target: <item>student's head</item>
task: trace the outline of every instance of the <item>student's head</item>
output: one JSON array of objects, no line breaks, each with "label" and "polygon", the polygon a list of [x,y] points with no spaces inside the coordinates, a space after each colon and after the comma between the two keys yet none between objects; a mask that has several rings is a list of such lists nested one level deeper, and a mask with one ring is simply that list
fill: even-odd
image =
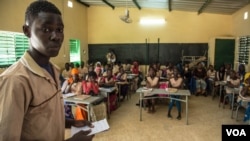
[{"label": "student's head", "polygon": [[81,68],[85,67],[84,66],[84,62],[82,60],[80,64]]},{"label": "student's head", "polygon": [[79,68],[80,66],[79,62],[78,64],[77,62],[75,65],[76,68]]},{"label": "student's head", "polygon": [[70,65],[67,61],[65,64],[65,69],[68,70],[70,69]]},{"label": "student's head", "polygon": [[75,74],[73,74],[72,77],[74,82],[78,82],[80,79],[79,74],[77,73]]},{"label": "student's head", "polygon": [[113,73],[112,74],[112,69],[108,69],[107,72],[107,77],[111,77]]},{"label": "student's head", "polygon": [[221,65],[219,69],[219,71],[223,72],[224,70],[225,72],[225,65]]},{"label": "student's head", "polygon": [[215,70],[214,69],[213,65],[209,65],[209,69],[211,70]]},{"label": "student's head", "polygon": [[119,66],[119,72],[122,73],[124,72],[124,70],[123,66]]},{"label": "student's head", "polygon": [[174,77],[178,77],[179,76],[179,72],[177,68],[178,67],[174,67],[173,71],[173,75]]},{"label": "student's head", "polygon": [[235,71],[234,70],[230,70],[230,78],[236,78],[237,76]]},{"label": "student's head", "polygon": [[243,73],[245,73],[245,65],[244,64],[240,64],[238,68],[238,72]]},{"label": "student's head", "polygon": [[88,81],[90,82],[94,82],[97,78],[97,74],[93,71],[92,71],[88,73]]},{"label": "student's head", "polygon": [[74,69],[74,65],[75,66],[73,62],[71,62],[70,65],[71,70],[73,67]]},{"label": "student's head", "polygon": [[156,69],[154,67],[150,67],[149,70],[149,76],[153,77],[156,76]]},{"label": "student's head", "polygon": [[71,71],[71,75],[70,79],[74,82],[78,82],[80,78],[79,75],[79,71],[76,69],[72,69]]},{"label": "student's head", "polygon": [[203,68],[203,66],[202,62],[201,62],[197,64],[197,68],[200,68],[198,69]]},{"label": "student's head", "polygon": [[26,10],[25,15],[25,23],[23,26],[23,31],[25,35],[29,38],[30,44],[30,50],[33,52],[38,52],[42,55],[48,57],[48,58],[57,56],[61,47],[64,37],[64,25],[62,20],[61,13],[57,7],[53,4],[51,2],[45,1],[35,1],[30,4]]}]

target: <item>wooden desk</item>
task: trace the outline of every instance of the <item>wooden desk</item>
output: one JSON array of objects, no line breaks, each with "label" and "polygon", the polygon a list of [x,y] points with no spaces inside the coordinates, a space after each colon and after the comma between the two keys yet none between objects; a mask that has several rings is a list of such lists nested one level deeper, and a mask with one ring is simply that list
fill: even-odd
[{"label": "wooden desk", "polygon": [[[84,109],[84,110],[88,112],[88,121],[91,121],[90,114],[90,108],[94,102],[98,101],[99,100],[103,98],[101,97],[95,96],[91,96],[88,98],[83,100],[75,99],[74,98],[74,97],[63,98],[65,103],[67,104],[65,105],[70,105],[79,106],[78,104],[82,104],[86,105],[87,109]],[[83,109],[82,107],[81,107],[80,105],[81,109]],[[68,101],[68,104],[67,103]]]},{"label": "wooden desk", "polygon": [[109,95],[116,90],[116,87],[105,88],[103,87],[99,87],[100,94],[107,98],[107,105],[108,109],[107,107],[108,111],[108,118],[110,118],[110,112],[111,114],[110,107],[110,103],[109,99],[110,101]]},{"label": "wooden desk", "polygon": [[176,92],[173,92],[167,91],[164,89],[155,88],[150,92],[146,95],[148,96],[152,95],[152,96],[156,94],[175,95],[185,96],[185,97],[184,101],[183,99],[178,99],[170,97],[172,96],[166,97],[161,97],[157,96],[153,97],[146,98],[148,97],[144,97],[144,92],[142,88],[139,88],[136,92],[140,93],[139,102],[140,100],[140,121],[142,121],[142,100],[145,99],[160,98],[164,98],[173,99],[178,101],[185,102],[186,104],[186,123],[188,126],[188,96],[190,96],[191,95],[189,90],[185,90],[181,89]]}]

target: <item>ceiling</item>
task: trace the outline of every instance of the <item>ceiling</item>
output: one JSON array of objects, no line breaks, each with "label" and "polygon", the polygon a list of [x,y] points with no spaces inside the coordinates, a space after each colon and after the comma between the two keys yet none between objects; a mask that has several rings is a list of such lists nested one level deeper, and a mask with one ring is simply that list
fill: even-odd
[{"label": "ceiling", "polygon": [[197,12],[197,14],[206,13],[208,13],[230,15],[234,13],[238,10],[249,4],[250,4],[250,0],[75,0],[87,7],[94,6],[105,6],[114,9],[117,7],[121,7],[136,8],[139,10],[143,10],[145,8],[161,9],[165,9],[171,12],[172,11],[182,11]]}]

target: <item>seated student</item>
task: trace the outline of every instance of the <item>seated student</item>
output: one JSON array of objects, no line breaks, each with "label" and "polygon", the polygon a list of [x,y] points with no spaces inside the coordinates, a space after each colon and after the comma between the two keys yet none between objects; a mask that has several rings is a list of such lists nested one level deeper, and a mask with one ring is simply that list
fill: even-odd
[{"label": "seated student", "polygon": [[99,86],[104,87],[114,87],[115,85],[115,78],[112,73],[112,69],[107,69],[106,73],[106,77],[105,75],[99,84]]},{"label": "seated student", "polygon": [[167,73],[167,79],[169,80],[173,74],[174,65],[170,62],[168,64],[167,71],[166,69]]},{"label": "seated student", "polygon": [[94,71],[90,71],[88,74],[88,78],[87,81],[85,80],[82,81],[83,93],[89,95],[98,95],[99,93],[99,86],[96,80],[97,79],[97,75]]},{"label": "seated student", "polygon": [[79,75],[82,80],[84,77],[84,75],[85,77],[88,72],[88,69],[85,65],[84,61],[81,61],[79,69]]},{"label": "seated student", "polygon": [[229,75],[227,79],[226,90],[226,97],[227,95],[229,100],[230,106],[230,108],[233,108],[233,104],[232,106],[231,104],[234,99],[232,99],[233,95],[234,88],[239,88],[240,84],[240,80],[237,76],[236,72],[233,70],[230,71],[230,77]]},{"label": "seated student", "polygon": [[[159,78],[160,77],[156,76],[156,70],[152,67],[150,67],[149,70],[149,76],[146,77],[146,87],[149,88],[159,88]],[[151,96],[144,96],[150,98],[145,100],[144,99],[144,103],[148,106],[148,113],[154,113],[155,111],[155,99],[151,98],[153,99],[150,99]]]},{"label": "seated student", "polygon": [[[226,81],[226,77],[225,66],[223,63],[223,66],[222,64],[216,72],[215,79],[215,94],[219,95],[218,94],[218,93],[220,90],[220,88],[222,88],[221,92],[222,91],[224,90],[224,86],[222,84],[222,87],[219,86],[221,85],[220,82],[222,81]],[[220,99],[221,102],[223,102],[223,99]]]},{"label": "seated student", "polygon": [[198,96],[200,94],[206,96],[207,96],[206,92],[206,88],[207,86],[205,81],[207,74],[206,70],[203,65],[201,61],[199,64],[198,62],[197,68],[194,69],[193,74],[194,77],[196,82],[196,96]]},{"label": "seated student", "polygon": [[[171,77],[169,81],[170,83],[169,82],[169,87],[174,88],[180,89],[183,88],[183,79],[178,71],[177,67],[176,69],[175,67],[173,71],[173,76]],[[174,104],[175,103],[178,110],[178,114],[177,119],[180,120],[181,118],[181,102],[177,100],[171,99],[169,105],[167,117],[168,115],[168,118],[172,118],[171,111]],[[180,96],[178,95],[172,95],[171,98],[180,99]]]},{"label": "seated student", "polygon": [[64,79],[68,79],[71,75],[70,65],[67,61],[65,64],[65,68],[63,70],[61,74]]},{"label": "seated student", "polygon": [[72,71],[71,73],[72,77],[67,79],[68,80],[65,80],[63,84],[61,89],[63,94],[69,93],[82,94],[82,87],[81,80],[77,71]]},{"label": "seated student", "polygon": [[[105,64],[105,66],[104,66],[103,77],[106,77],[107,76],[107,70],[110,69],[112,70],[112,66],[110,64]],[[113,73],[113,72],[112,72]],[[113,74],[112,75],[113,75]]]},{"label": "seated student", "polygon": [[97,66],[94,71],[96,71],[94,72],[98,75],[97,76],[96,80],[98,84],[100,83],[103,77],[102,68],[99,66]]},{"label": "seated student", "polygon": [[[72,79],[73,80],[69,81],[70,78],[64,81],[62,88],[62,90],[61,88],[63,94],[72,93],[78,94],[78,95],[82,94],[82,84],[78,74],[76,71],[72,71],[71,76],[72,74]],[[68,105],[63,106],[65,107],[65,118],[70,119],[74,119],[72,112],[72,106]],[[87,118],[82,118],[85,119]]]},{"label": "seated student", "polygon": [[240,64],[238,68],[237,76],[240,78],[241,84],[244,83],[245,78],[244,78],[246,73],[245,66],[244,64]]},{"label": "seated student", "polygon": [[250,120],[250,77],[249,75],[246,79],[245,77],[244,85],[241,91],[240,90],[240,95],[238,97],[238,102],[241,106],[245,106],[246,108],[244,119],[245,122],[249,120]]},{"label": "seated student", "polygon": [[214,65],[209,65],[207,72],[207,77],[208,91],[209,94],[212,94],[212,92],[214,85],[216,72],[213,66]]},{"label": "seated student", "polygon": [[[87,81],[85,80],[82,81],[83,94],[95,96],[99,94],[99,88],[98,84],[96,80],[97,76],[95,72],[94,71],[90,71],[88,74],[88,79]],[[75,119],[78,120],[87,119],[87,114],[88,114],[84,109],[83,111],[80,107],[84,108],[87,107],[83,104],[77,104],[80,106],[77,106],[75,110],[76,114],[75,115]]]},{"label": "seated student", "polygon": [[140,85],[141,81],[142,81],[140,77],[139,78],[140,71],[140,67],[138,62],[136,61],[134,61],[132,66],[130,70],[132,74],[135,74],[136,75],[134,79],[133,78],[134,82],[132,83],[131,90],[136,91]]},{"label": "seated student", "polygon": [[111,67],[109,70],[108,68],[106,72],[107,74],[99,84],[100,87],[106,87],[104,88],[112,87],[116,87],[116,90],[109,94],[109,107],[110,111],[112,111],[116,110],[117,106],[117,102],[116,104],[117,99],[117,95],[118,89],[115,84],[115,77],[113,75]]},{"label": "seated student", "polygon": [[[124,71],[123,66],[120,66],[119,69],[119,71],[117,75],[116,76],[116,81],[119,82],[127,82],[127,73]],[[124,83],[125,84],[120,84],[119,88],[120,87],[119,91],[120,89],[120,94],[122,97],[121,101],[123,101],[125,98],[127,94],[128,90],[128,84]]]}]

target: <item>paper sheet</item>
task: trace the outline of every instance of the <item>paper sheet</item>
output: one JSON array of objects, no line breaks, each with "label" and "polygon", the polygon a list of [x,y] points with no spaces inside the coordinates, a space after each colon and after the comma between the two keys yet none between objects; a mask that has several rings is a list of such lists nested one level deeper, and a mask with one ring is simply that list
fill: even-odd
[{"label": "paper sheet", "polygon": [[94,125],[94,128],[91,128],[87,126],[82,127],[78,128],[80,127],[76,127],[72,126],[71,129],[71,136],[72,136],[82,130],[86,131],[87,130],[91,129],[91,131],[89,135],[92,135],[97,133],[102,132],[109,129],[110,128],[106,119],[105,119],[91,123]]}]

